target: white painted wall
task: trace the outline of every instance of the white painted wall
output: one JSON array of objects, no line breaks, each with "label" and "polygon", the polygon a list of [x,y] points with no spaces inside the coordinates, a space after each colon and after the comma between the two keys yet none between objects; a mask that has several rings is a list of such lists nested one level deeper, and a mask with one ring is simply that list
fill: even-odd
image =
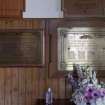
[{"label": "white painted wall", "polygon": [[23,14],[23,18],[62,18],[63,16],[63,12],[61,12],[61,0],[26,0],[26,10]]}]

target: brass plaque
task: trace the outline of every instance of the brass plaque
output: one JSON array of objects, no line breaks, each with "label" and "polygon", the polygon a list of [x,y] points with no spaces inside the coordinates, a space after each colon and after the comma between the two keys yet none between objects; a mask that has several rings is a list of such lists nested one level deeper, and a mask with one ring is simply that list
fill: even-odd
[{"label": "brass plaque", "polygon": [[87,27],[74,27],[72,28],[59,28],[58,31],[58,69],[61,70],[73,70],[73,64],[88,65],[92,67],[94,67],[95,70],[105,70],[105,29],[103,28]]}]

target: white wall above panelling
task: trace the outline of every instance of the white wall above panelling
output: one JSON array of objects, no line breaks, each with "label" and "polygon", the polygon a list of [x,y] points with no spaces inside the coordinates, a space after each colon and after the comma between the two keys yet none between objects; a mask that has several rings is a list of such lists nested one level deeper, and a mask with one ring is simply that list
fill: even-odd
[{"label": "white wall above panelling", "polygon": [[61,10],[61,0],[26,0],[26,10],[27,11],[23,12],[23,18],[62,18],[63,16],[63,12]]}]

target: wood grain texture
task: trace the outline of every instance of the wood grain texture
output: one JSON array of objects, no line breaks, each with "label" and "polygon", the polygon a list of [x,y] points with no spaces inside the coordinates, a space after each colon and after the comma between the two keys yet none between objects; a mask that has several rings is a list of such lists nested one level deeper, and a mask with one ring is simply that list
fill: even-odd
[{"label": "wood grain texture", "polygon": [[[36,68],[1,68],[0,71],[0,102],[1,105],[34,105],[36,100],[39,98],[44,98],[45,94],[46,89],[47,91],[46,80],[41,78],[40,78],[37,76],[36,76],[40,70],[39,70]],[[62,98],[66,97],[63,95],[65,95],[64,90],[64,79],[51,79],[49,80],[50,84],[49,87],[51,87],[53,91],[55,99],[56,98]],[[43,74],[44,76],[44,73]]]},{"label": "wood grain texture", "polygon": [[[63,77],[56,78],[58,77],[55,76],[55,78],[49,78],[49,74],[48,71],[50,71],[55,75],[59,75],[58,74],[56,71],[56,59],[56,55],[51,54],[51,61],[54,61],[54,65],[53,63],[51,67],[49,67],[49,61],[50,57],[49,52],[49,37],[47,32],[44,32],[47,34],[45,35],[46,39],[45,42],[46,44],[45,48],[46,54],[45,53],[46,66],[42,67],[27,67],[29,68],[23,67],[15,67],[9,68],[11,67],[3,68],[0,67],[0,105],[35,105],[37,99],[40,98],[44,98],[45,94],[46,90],[47,92],[48,87],[51,87],[53,91],[54,97],[62,99],[65,98],[65,81]],[[12,29],[16,30],[17,29],[45,29],[44,24],[46,22],[44,22],[40,20],[29,19],[23,20],[2,19],[1,21],[0,19],[0,30],[4,30],[7,31]],[[105,21],[93,21],[93,22],[89,20],[90,21],[77,21],[65,20],[62,22],[61,23],[59,19],[57,24],[57,22],[51,22],[50,27],[49,33],[53,35],[53,34],[56,35],[56,32],[55,27],[61,26],[65,26],[66,25],[68,27],[77,25],[75,26],[101,26],[99,27],[105,26]],[[102,76],[101,80],[105,81],[105,78],[103,77]],[[54,54],[56,53],[55,50],[53,50]],[[51,37],[55,39],[56,37]],[[45,27],[48,28],[48,26]],[[53,56],[55,57],[53,58],[52,58]],[[52,42],[51,45],[53,44]],[[57,47],[52,47],[55,48]],[[53,72],[54,70],[54,74]],[[65,21],[67,22],[64,22]]]},{"label": "wood grain texture", "polygon": [[93,17],[91,16],[95,17],[94,16],[98,17],[103,15],[103,7],[102,0],[63,0],[63,6],[64,16],[67,17],[73,17],[78,16],[76,17],[80,16],[79,17],[85,16],[89,16]]},{"label": "wood grain texture", "polygon": [[0,17],[21,17],[22,15],[22,11],[25,10],[25,5],[24,7],[25,3],[24,0],[0,0]]},{"label": "wood grain texture", "polygon": [[[27,67],[29,68],[23,67],[9,67],[1,68],[0,66],[0,105],[35,105],[37,99],[40,98],[44,98],[46,92],[48,87],[51,87],[54,93],[54,97],[57,98],[64,98],[65,93],[64,92],[64,81],[62,78],[56,79],[48,78],[48,72],[47,74],[48,68],[48,62],[49,62],[48,58],[49,50],[47,49],[48,47],[48,39],[49,39],[47,35],[44,37],[47,37],[45,41],[46,41],[47,48],[45,47],[46,52],[47,50],[46,57],[46,62],[45,60],[47,66],[43,67]],[[44,24],[46,22],[40,20],[28,19],[23,20],[17,19],[1,19],[0,22],[0,31],[7,31],[13,29],[11,30],[26,29],[45,29]]]}]

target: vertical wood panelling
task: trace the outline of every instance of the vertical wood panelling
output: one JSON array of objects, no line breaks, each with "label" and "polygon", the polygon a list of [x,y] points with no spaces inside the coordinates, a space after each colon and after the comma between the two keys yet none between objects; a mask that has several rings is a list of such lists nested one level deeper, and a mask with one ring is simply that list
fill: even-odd
[{"label": "vertical wood panelling", "polygon": [[59,98],[63,99],[64,97],[65,99],[65,79],[63,78],[62,77],[59,81]]},{"label": "vertical wood panelling", "polygon": [[[64,79],[61,78],[57,79],[56,78],[52,79],[47,78],[48,76],[46,72],[46,68],[35,68],[31,67],[29,68],[21,67],[17,67],[13,68],[7,67],[9,68],[0,68],[0,105],[35,105],[35,101],[39,98],[44,98],[45,92],[49,86],[50,87],[51,87],[53,91],[55,99],[56,98],[64,98]],[[0,30],[15,29],[39,29],[44,27],[43,22],[39,21],[31,20],[13,20],[10,19],[6,20],[0,20]]]},{"label": "vertical wood panelling", "polygon": [[26,88],[25,75],[24,68],[20,69],[22,70],[18,69],[19,73],[18,72],[19,77],[18,75],[19,85],[19,105],[25,105],[25,100],[26,102],[25,97],[25,86]]},{"label": "vertical wood panelling", "polygon": [[35,103],[35,99],[38,95],[38,91],[36,90],[38,86],[37,83],[37,76],[36,78],[37,74],[36,72],[33,68],[32,71],[32,82],[31,80],[32,84],[32,91],[31,96],[32,100],[31,104],[34,105]]},{"label": "vertical wood panelling", "polygon": [[[41,84],[45,84],[45,80],[41,80],[40,75],[44,78],[44,71],[39,68],[25,68],[21,67],[23,68],[18,67],[20,68],[0,68],[0,105],[34,105],[37,98],[40,98],[44,92],[43,87],[41,90]],[[41,29],[43,25],[42,26],[43,22],[42,21],[28,20],[13,20],[11,19],[3,20],[4,19],[0,20],[0,30],[15,29]]]},{"label": "vertical wood panelling", "polygon": [[[25,77],[26,75],[25,79],[26,83],[26,88],[25,86],[26,90],[26,105],[30,105],[28,104],[33,105],[29,103],[33,102],[32,101],[32,70],[30,70],[26,69],[25,73],[26,73]],[[27,80],[27,78],[28,78],[28,79]]]},{"label": "vertical wood panelling", "polygon": [[[37,69],[33,69],[29,68],[30,69],[26,69],[20,68],[22,69],[14,68],[7,68],[5,69],[1,69],[0,72],[0,94],[1,92],[0,97],[0,104],[3,105],[33,105],[38,95],[42,94],[44,93],[43,88],[44,82],[43,80],[39,80],[35,77],[34,76],[38,73]],[[34,79],[34,80],[31,79],[35,78]],[[33,75],[34,73],[35,75]],[[39,87],[40,86],[42,87]],[[39,91],[41,92],[38,92]],[[39,93],[41,94],[38,94]]]},{"label": "vertical wood panelling", "polygon": [[[47,88],[45,84],[46,84],[46,81],[42,79],[38,79],[36,76],[38,73],[37,69],[33,69],[29,68],[30,69],[25,69],[21,68],[21,69],[16,68],[12,69],[8,68],[6,69],[0,70],[0,93],[1,91],[0,97],[0,101],[1,105],[30,105],[28,104],[32,105],[34,104],[37,98],[44,98],[45,92]],[[51,87],[53,91],[55,99],[56,98],[65,98],[64,87],[64,79],[50,79],[49,82],[49,87]]]},{"label": "vertical wood panelling", "polygon": [[24,0],[0,0],[0,17],[21,17],[22,11],[26,8],[24,7],[25,3]]},{"label": "vertical wood panelling", "polygon": [[5,73],[3,72],[6,72],[2,69],[0,69],[0,105],[4,105],[4,85],[5,75],[4,77]]},{"label": "vertical wood panelling", "polygon": [[57,99],[59,95],[59,91],[58,87],[59,89],[58,83],[58,79],[51,79],[50,81],[51,87],[53,91],[55,99],[56,97]]},{"label": "vertical wood panelling", "polygon": [[39,93],[39,75],[38,71],[33,69],[32,72],[32,98],[34,103],[36,96],[38,99]]},{"label": "vertical wood panelling", "polygon": [[11,69],[12,78],[11,76],[12,80],[11,81],[11,87],[12,85],[11,89],[12,93],[11,92],[12,98],[12,105],[18,105],[18,86],[19,88],[18,83],[18,68],[17,70]]},{"label": "vertical wood panelling", "polygon": [[[39,69],[31,68],[2,68],[0,71],[0,102],[1,105],[34,105],[36,100],[36,99],[40,98],[44,98],[45,94],[45,92],[47,89],[46,80],[39,77],[40,76]],[[65,98],[64,87],[64,79],[60,78],[62,79],[49,79],[49,86],[47,87],[51,87],[53,91],[55,99],[56,98]]]},{"label": "vertical wood panelling", "polygon": [[12,93],[11,86],[12,88],[12,80],[11,76],[12,76],[10,68],[8,68],[5,72],[5,85],[4,83],[5,87],[4,90],[5,88],[5,104],[8,105],[6,104],[11,105],[12,101],[11,99]]}]

